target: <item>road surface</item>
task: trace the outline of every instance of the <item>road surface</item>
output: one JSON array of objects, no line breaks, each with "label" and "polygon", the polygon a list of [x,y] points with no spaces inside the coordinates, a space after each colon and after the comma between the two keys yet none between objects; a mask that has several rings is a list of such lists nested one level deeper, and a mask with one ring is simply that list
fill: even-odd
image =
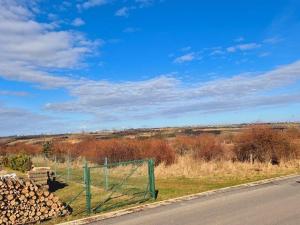
[{"label": "road surface", "polygon": [[205,197],[201,197],[193,200],[175,203],[166,206],[162,206],[135,213],[109,219],[89,224],[91,225],[107,225],[111,224],[120,225],[194,225],[283,225],[300,225],[300,176],[282,181],[276,181],[272,183],[253,187],[246,188],[241,190],[235,190],[224,193],[220,193]]}]

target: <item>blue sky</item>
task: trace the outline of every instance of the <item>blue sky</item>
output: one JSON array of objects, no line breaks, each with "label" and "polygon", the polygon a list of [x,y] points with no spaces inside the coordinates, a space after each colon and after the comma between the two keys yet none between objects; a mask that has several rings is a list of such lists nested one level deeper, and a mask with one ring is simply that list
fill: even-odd
[{"label": "blue sky", "polygon": [[232,1],[134,0],[75,0],[71,1],[37,0],[30,1],[20,0],[0,0],[0,135],[55,133],[146,127],[222,124],[249,122],[300,121],[300,1],[264,1]]}]

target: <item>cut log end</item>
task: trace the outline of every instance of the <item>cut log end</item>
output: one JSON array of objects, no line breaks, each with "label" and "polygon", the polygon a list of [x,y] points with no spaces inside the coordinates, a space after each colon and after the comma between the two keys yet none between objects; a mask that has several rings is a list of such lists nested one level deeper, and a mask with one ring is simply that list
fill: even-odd
[{"label": "cut log end", "polygon": [[25,181],[21,179],[6,178],[2,178],[0,181],[0,224],[8,225],[9,224],[20,224],[37,223],[59,216],[64,216],[70,213],[67,207],[60,201],[58,197],[48,191],[43,189],[42,186],[38,185],[31,181]]}]

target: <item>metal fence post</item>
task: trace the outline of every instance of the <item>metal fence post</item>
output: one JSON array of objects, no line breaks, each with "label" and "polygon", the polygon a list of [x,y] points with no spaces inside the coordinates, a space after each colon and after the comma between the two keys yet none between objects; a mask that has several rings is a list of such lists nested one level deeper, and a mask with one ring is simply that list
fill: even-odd
[{"label": "metal fence post", "polygon": [[154,161],[155,160],[152,159],[148,160],[148,169],[149,185],[149,190],[150,194],[153,199],[156,199],[155,181],[154,170]]},{"label": "metal fence post", "polygon": [[55,156],[54,161],[54,168],[55,178],[57,175],[57,157],[55,154],[54,158]]},{"label": "metal fence post", "polygon": [[88,164],[89,163],[85,162],[84,169],[84,181],[85,185],[86,199],[86,209],[88,216],[91,212],[91,190],[90,173],[90,167],[89,169]]},{"label": "metal fence post", "polygon": [[71,180],[70,179],[70,157],[68,153],[67,162],[67,181]]},{"label": "metal fence post", "polygon": [[109,158],[105,157],[104,166],[104,180],[105,190],[107,191],[109,187],[109,184],[108,181],[109,183],[108,178],[108,159]]}]

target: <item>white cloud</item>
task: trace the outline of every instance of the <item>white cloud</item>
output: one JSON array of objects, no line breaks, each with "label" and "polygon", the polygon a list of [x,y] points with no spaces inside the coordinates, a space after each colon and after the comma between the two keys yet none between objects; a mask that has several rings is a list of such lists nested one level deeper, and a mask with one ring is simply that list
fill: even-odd
[{"label": "white cloud", "polygon": [[81,4],[77,4],[77,8],[80,10],[83,9],[87,9],[98,6],[101,6],[109,3],[109,1],[107,0],[89,0],[85,1],[85,2]]},{"label": "white cloud", "polygon": [[154,4],[154,0],[135,0],[136,4],[137,2],[140,8],[141,7],[142,9],[142,7],[146,7],[150,6]]},{"label": "white cloud", "polygon": [[[290,104],[300,104],[300,93],[292,93],[290,94],[282,94],[274,96],[247,96],[242,98],[220,99],[215,99],[211,101],[206,101],[174,106],[173,108],[166,109],[159,112],[160,115],[164,115],[166,117],[181,116],[188,113],[195,113],[195,112],[203,114],[208,114],[224,112],[237,111],[254,108],[261,107],[265,108],[266,107],[282,106]],[[158,116],[154,114],[153,116]]]},{"label": "white cloud", "polygon": [[29,130],[31,129],[35,130],[34,126],[38,124],[40,122],[49,118],[38,115],[32,113],[27,110],[19,108],[14,108],[6,107],[2,105],[0,105],[0,135],[11,135],[20,134],[24,133],[21,131],[29,132],[33,132]]},{"label": "white cloud", "polygon": [[245,40],[244,37],[243,38],[242,36],[237,38],[233,41],[237,42],[241,42]]},{"label": "white cloud", "polygon": [[247,44],[242,44],[237,46],[238,49],[242,51],[247,50],[249,50],[259,48],[261,47],[261,44],[253,43],[249,43]]},{"label": "white cloud", "polygon": [[260,107],[284,104],[284,98],[289,103],[296,102],[300,103],[300,99],[295,100],[299,94],[269,95],[269,91],[288,86],[300,80],[300,61],[296,62],[273,70],[258,74],[246,74],[238,75],[225,79],[217,79],[204,83],[195,83],[189,86],[184,85],[180,80],[174,77],[166,75],[143,81],[114,83],[103,81],[86,80],[68,87],[67,88],[75,100],[62,103],[49,103],[46,108],[50,110],[66,112],[77,112],[86,113],[105,118],[108,116],[121,119],[155,117],[177,115],[195,111],[203,113],[209,112],[232,111],[252,107],[256,105]]},{"label": "white cloud", "polygon": [[0,90],[0,97],[1,95],[6,96],[18,96],[20,97],[29,95],[29,94],[28,92],[18,91],[14,91]]},{"label": "white cloud", "polygon": [[217,50],[213,50],[210,54],[211,56],[218,55],[223,55],[224,53],[224,51],[219,49],[215,49]]},{"label": "white cloud", "polygon": [[51,13],[50,12],[47,16],[49,20],[54,21],[58,20],[58,15]]},{"label": "white cloud", "polygon": [[127,7],[123,7],[119,9],[118,9],[115,13],[116,16],[125,17],[129,16],[129,8]]},{"label": "white cloud", "polygon": [[58,30],[51,24],[35,22],[35,13],[31,11],[29,6],[25,4],[21,4],[22,1],[16,1],[12,0],[8,2],[4,1],[0,1],[0,32],[5,34],[0,37],[0,73],[2,77],[11,80],[26,81],[30,82],[43,83],[52,86],[58,86],[64,83],[69,83],[68,79],[62,77],[50,75],[48,70],[59,69],[70,69],[79,67],[85,55],[92,54],[101,43],[101,41],[91,41],[85,38],[83,34],[77,32],[65,30],[66,31]]},{"label": "white cloud", "polygon": [[268,44],[276,44],[282,41],[282,39],[278,37],[270,37],[272,38],[268,38],[262,41],[265,43]]},{"label": "white cloud", "polygon": [[259,57],[266,57],[270,55],[272,53],[268,52],[261,52],[263,53],[259,54]]},{"label": "white cloud", "polygon": [[78,26],[76,27],[81,26],[85,24],[85,22],[83,19],[79,18],[76,18],[72,21],[72,25],[74,26]]},{"label": "white cloud", "polygon": [[140,30],[139,28],[130,27],[126,27],[123,31],[125,33],[134,33]]},{"label": "white cloud", "polygon": [[[147,7],[153,6],[155,2],[155,0],[135,0],[133,4],[125,6],[122,7],[115,12],[115,16],[124,17],[128,17],[130,12],[131,11],[144,8]],[[163,2],[161,1],[160,1],[158,2]]]},{"label": "white cloud", "polygon": [[261,46],[261,44],[253,43],[247,43],[245,44],[241,44],[233,46],[228,47],[227,50],[229,52],[236,52],[237,50],[244,51],[260,48]]},{"label": "white cloud", "polygon": [[18,107],[9,107],[2,104],[0,106],[0,136],[15,135],[22,135],[35,134],[64,132],[79,131],[78,126],[79,128],[80,121],[72,121],[72,125],[67,118],[62,117],[58,118],[50,116],[44,113],[40,113],[32,112],[27,109]]},{"label": "white cloud", "polygon": [[192,61],[196,59],[196,53],[192,52],[190,53],[188,53],[184,55],[178,57],[173,60],[174,63],[182,64],[183,63]]},{"label": "white cloud", "polygon": [[[74,99],[72,100],[59,103],[55,102],[49,103],[44,108],[50,112],[69,113],[78,113],[92,115],[91,119],[83,122],[89,127],[94,127],[95,123],[101,122],[102,125],[119,121],[142,120],[156,118],[169,118],[181,116],[192,113],[198,113],[202,114],[235,111],[257,107],[267,107],[282,106],[288,104],[300,103],[300,97],[299,92],[281,94],[268,94],[277,88],[286,87],[300,80],[300,61],[265,72],[256,74],[243,74],[224,79],[216,79],[209,82],[198,82],[188,86],[181,81],[171,75],[162,75],[152,79],[142,81],[122,82],[111,82],[98,80],[77,80],[65,77],[61,77],[60,86],[66,89]],[[22,133],[30,133],[34,130],[52,132],[65,131],[66,127],[71,130],[77,130],[80,125],[78,121],[68,121],[30,112],[24,109],[16,109],[4,107],[0,105],[0,127],[2,132],[13,134],[13,132]],[[40,82],[45,85],[49,80],[35,80],[35,83]],[[55,81],[50,81],[50,84]]]},{"label": "white cloud", "polygon": [[191,50],[191,46],[188,46],[181,48],[181,51],[186,52],[186,51],[190,51]]}]

